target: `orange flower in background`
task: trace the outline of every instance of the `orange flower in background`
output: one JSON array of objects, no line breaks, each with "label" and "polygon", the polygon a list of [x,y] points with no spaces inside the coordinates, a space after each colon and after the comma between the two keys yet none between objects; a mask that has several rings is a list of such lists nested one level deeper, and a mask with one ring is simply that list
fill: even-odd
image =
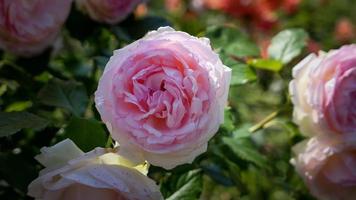
[{"label": "orange flower in background", "polygon": [[165,0],[165,8],[170,12],[175,12],[179,10],[181,7],[182,9],[182,1],[180,0]]},{"label": "orange flower in background", "polygon": [[282,4],[282,8],[288,13],[290,14],[296,12],[299,5],[301,1],[302,0],[284,0]]},{"label": "orange flower in background", "polygon": [[341,18],[343,19],[339,19],[337,23],[336,23],[334,36],[337,41],[340,42],[348,42],[355,38],[355,30],[354,32],[355,27],[354,26],[350,20],[346,18]]},{"label": "orange flower in background", "polygon": [[141,17],[146,16],[148,12],[148,8],[146,4],[144,3],[142,3],[138,5],[134,12],[135,16],[137,17]]},{"label": "orange flower in background", "polygon": [[220,10],[237,18],[245,19],[250,21],[258,27],[264,29],[268,29],[274,26],[277,22],[277,10],[282,9],[286,12],[289,13],[295,12],[301,0],[197,0],[199,1],[203,1],[203,5],[207,8],[216,10]]}]

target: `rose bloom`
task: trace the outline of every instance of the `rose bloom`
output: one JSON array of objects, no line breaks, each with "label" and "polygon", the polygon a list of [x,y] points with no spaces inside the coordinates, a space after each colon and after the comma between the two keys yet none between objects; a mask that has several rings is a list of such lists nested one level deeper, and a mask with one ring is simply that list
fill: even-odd
[{"label": "rose bloom", "polygon": [[132,13],[136,6],[140,3],[144,2],[146,0],[76,0],[77,6],[78,6],[80,10],[82,10],[88,14],[92,19],[99,22],[111,24],[115,24],[122,21],[131,13]]},{"label": "rose bloom", "polygon": [[17,0],[0,0],[0,48],[20,56],[29,57],[41,53],[53,43],[57,37],[61,28],[69,13],[72,0],[55,0],[51,1],[45,0],[33,0],[29,1]]},{"label": "rose bloom", "polygon": [[297,156],[292,161],[296,168],[298,173],[301,175],[312,194],[319,199],[326,200],[354,200],[356,196],[356,142],[355,138],[345,141],[329,137],[312,137],[309,141],[305,141],[297,145],[293,148]]},{"label": "rose bloom", "polygon": [[217,54],[213,51],[207,38],[197,38],[168,27],[164,27],[149,33],[141,39],[121,49],[115,51],[110,59],[100,80],[98,88],[95,94],[95,102],[102,119],[106,124],[113,138],[120,143],[123,154],[137,161],[147,160],[149,163],[169,169],[181,164],[192,162],[196,156],[206,151],[208,140],[217,132],[219,125],[223,123],[224,109],[226,105],[231,74],[231,70],[222,63]]},{"label": "rose bloom", "polygon": [[344,46],[337,50],[333,50],[327,53],[320,52],[319,56],[312,54],[307,57],[294,67],[293,74],[294,78],[290,84],[290,92],[294,108],[294,120],[299,126],[303,134],[308,135],[324,134],[332,135],[355,136],[356,132],[356,45]]},{"label": "rose bloom", "polygon": [[99,148],[87,153],[83,153],[71,140],[67,139],[51,147],[45,147],[41,149],[41,154],[35,157],[46,168],[41,171],[39,177],[30,184],[28,190],[28,195],[40,200],[59,200],[63,199],[78,200],[96,200],[100,199],[111,200],[137,199],[138,200],[144,199],[151,200],[163,199],[156,184],[146,176],[148,169],[148,163],[136,165],[117,154],[114,149],[107,149]]}]

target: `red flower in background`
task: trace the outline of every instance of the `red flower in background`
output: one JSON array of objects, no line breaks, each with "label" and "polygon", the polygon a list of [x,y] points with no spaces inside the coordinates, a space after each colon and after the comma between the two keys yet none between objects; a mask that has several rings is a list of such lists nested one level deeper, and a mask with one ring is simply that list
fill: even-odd
[{"label": "red flower in background", "polygon": [[165,0],[165,7],[168,11],[173,12],[174,12],[178,10],[182,7],[182,1],[180,0]]},{"label": "red flower in background", "polygon": [[244,19],[250,21],[258,27],[264,29],[268,29],[274,26],[277,22],[277,11],[281,9],[288,13],[292,13],[295,12],[301,0],[202,0],[205,7],[211,9],[220,10],[231,15],[235,17]]},{"label": "red flower in background", "polygon": [[350,20],[346,18],[341,18],[343,19],[339,19],[337,23],[336,23],[334,35],[335,39],[339,42],[342,42],[346,43],[351,41],[355,36],[354,26]]},{"label": "red flower in background", "polygon": [[307,48],[308,52],[318,54],[321,49],[322,49],[321,44],[311,39],[309,39],[307,43]]}]

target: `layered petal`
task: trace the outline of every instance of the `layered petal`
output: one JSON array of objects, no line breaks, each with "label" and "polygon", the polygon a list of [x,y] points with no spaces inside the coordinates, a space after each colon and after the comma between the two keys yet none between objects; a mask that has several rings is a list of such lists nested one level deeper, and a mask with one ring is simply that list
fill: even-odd
[{"label": "layered petal", "polygon": [[216,132],[219,126],[223,121],[223,112],[226,105],[231,73],[230,69],[223,65],[217,54],[212,50],[208,39],[192,37],[186,33],[177,31],[169,27],[164,27],[154,31],[150,32],[143,38],[121,49],[115,51],[107,65],[100,81],[95,96],[96,106],[103,120],[110,130],[112,137],[120,143],[121,149],[137,161],[147,160],[153,164],[167,168],[171,168],[179,164],[190,162],[198,155],[205,151],[207,142]]},{"label": "layered petal", "polygon": [[294,120],[300,127],[303,134],[308,135],[317,135],[321,134],[333,136],[334,135],[343,135],[346,137],[355,137],[356,133],[356,45],[347,45],[337,50],[333,50],[327,53],[322,52],[317,56],[313,54],[309,56],[299,63],[293,70],[293,79],[290,85],[290,92],[294,106]]},{"label": "layered petal", "polygon": [[148,169],[147,163],[137,165],[119,155],[116,149],[109,149],[97,148],[91,152],[85,153],[81,152],[70,140],[65,140],[52,147],[42,149],[42,154],[36,157],[46,168],[40,172],[40,176],[29,185],[28,194],[37,199],[49,200],[62,199],[106,199],[110,200],[125,199],[163,199],[156,184],[146,176]]},{"label": "layered petal", "polygon": [[356,196],[356,172],[355,168],[356,160],[356,140],[353,139],[346,141],[339,138],[326,137],[318,136],[319,137],[314,137],[297,145],[294,149],[296,156],[291,162],[296,166],[297,171],[302,177],[313,195],[319,199],[332,200],[336,199],[351,200]]}]

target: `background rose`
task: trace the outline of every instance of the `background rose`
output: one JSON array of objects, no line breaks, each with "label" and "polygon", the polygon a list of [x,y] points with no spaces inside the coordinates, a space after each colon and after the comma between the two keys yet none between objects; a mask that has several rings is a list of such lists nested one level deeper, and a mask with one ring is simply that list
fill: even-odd
[{"label": "background rose", "polygon": [[62,199],[81,200],[92,200],[103,199],[107,200],[128,199],[162,199],[159,189],[153,181],[146,177],[148,167],[146,163],[141,165],[135,165],[129,161],[123,158],[116,153],[110,153],[108,149],[99,148],[87,153],[83,153],[71,140],[67,139],[49,148],[41,148],[42,153],[35,158],[46,167],[40,172],[40,176],[29,185],[29,195],[37,199],[50,200]]},{"label": "background rose", "polygon": [[146,0],[76,0],[78,7],[88,13],[88,14],[92,19],[97,21],[106,23],[113,24],[117,23],[125,19],[134,9],[138,4],[145,1]]},{"label": "background rose", "polygon": [[175,31],[171,28],[165,27],[148,33],[145,37],[115,52],[108,63],[100,80],[98,88],[95,94],[95,102],[102,119],[107,125],[114,139],[119,141],[122,150],[133,159],[140,160],[147,159],[150,163],[167,168],[172,168],[180,164],[192,162],[196,156],[206,151],[208,141],[217,131],[223,120],[224,107],[226,103],[231,73],[230,69],[222,64],[217,54],[212,50],[208,39],[204,38],[199,39],[183,32]]},{"label": "background rose", "polygon": [[4,49],[18,55],[28,57],[40,53],[53,43],[69,13],[72,0],[55,0],[51,1],[43,0],[34,0],[30,1],[16,0],[0,0],[0,48]]},{"label": "background rose", "polygon": [[322,53],[318,56],[311,54],[297,65],[293,70],[293,75],[294,79],[290,84],[290,92],[294,106],[294,120],[300,127],[303,133],[308,135],[317,134],[346,135],[350,134],[355,135],[356,127],[356,62],[356,45],[344,46],[338,50],[333,50],[328,53]]},{"label": "background rose", "polygon": [[292,160],[298,172],[303,178],[311,192],[317,198],[325,200],[329,199],[332,200],[336,199],[349,200],[354,199],[356,195],[356,143],[355,139],[347,141],[338,140],[325,137],[314,137],[308,141],[303,142],[297,145],[294,149],[297,156]]}]

